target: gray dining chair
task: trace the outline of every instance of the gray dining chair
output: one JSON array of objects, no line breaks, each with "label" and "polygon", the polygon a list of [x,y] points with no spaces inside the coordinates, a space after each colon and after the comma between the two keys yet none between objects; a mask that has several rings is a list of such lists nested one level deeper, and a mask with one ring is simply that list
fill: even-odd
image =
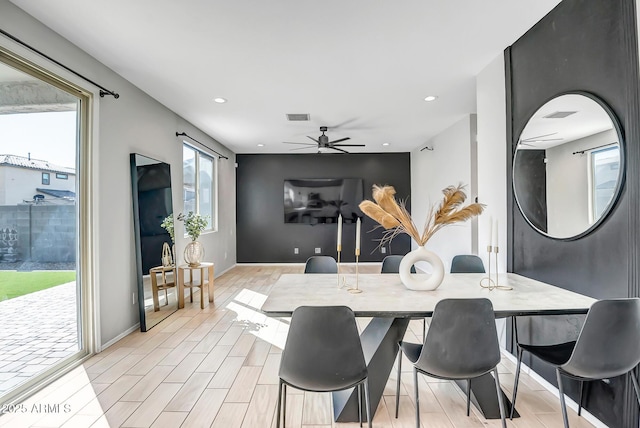
[{"label": "gray dining chair", "polygon": [[305,265],[305,269],[304,273],[316,273],[337,274],[337,265],[336,261],[333,257],[329,256],[313,256],[308,258]]},{"label": "gray dining chair", "polygon": [[481,258],[475,255],[457,255],[453,257],[451,265],[450,273],[485,273],[485,269]]},{"label": "gray dining chair", "polygon": [[289,331],[281,359],[279,374],[280,379],[277,406],[277,421],[276,428],[280,428],[280,416],[282,408],[283,428],[286,417],[286,387],[289,386],[306,391],[323,392],[337,391],[357,387],[359,394],[359,418],[362,427],[362,394],[366,405],[366,414],[369,428],[373,427],[369,396],[368,373],[353,310],[344,306],[302,306],[295,309],[292,315]]},{"label": "gray dining chair", "polygon": [[[400,255],[389,255],[384,258],[382,262],[381,270],[381,274],[399,274],[399,266],[401,261],[404,256]],[[415,319],[422,320],[423,327],[422,334],[422,338],[424,342],[424,340],[426,333],[426,320],[424,317],[416,318],[415,317],[410,319]],[[415,266],[411,266],[411,273],[416,273],[416,269]]]},{"label": "gray dining chair", "polygon": [[[416,427],[420,428],[418,384],[418,373],[441,379],[467,381],[467,417],[470,409],[470,392],[471,380],[493,371],[501,416],[502,427],[506,428],[505,411],[499,380],[497,366],[500,361],[500,351],[493,307],[490,300],[483,298],[477,299],[445,299],[437,302],[424,344],[401,342],[398,363],[398,380],[401,375],[401,358],[403,353],[414,365],[414,387],[416,414]],[[396,417],[398,416],[399,398],[399,387],[396,391]]]},{"label": "gray dining chair", "polygon": [[[384,258],[382,262],[381,273],[384,274],[399,273],[399,266],[401,261],[404,256],[400,255],[389,255]],[[411,273],[416,273],[416,269],[414,265],[411,268]]]},{"label": "gray dining chair", "polygon": [[580,416],[584,398],[584,390],[583,386],[585,381],[606,379],[630,373],[637,399],[640,405],[640,389],[633,370],[640,362],[640,298],[635,298],[602,300],[595,302],[589,310],[577,340],[553,345],[531,345],[518,343],[518,360],[513,391],[511,417],[512,418],[516,400],[523,351],[527,351],[543,361],[555,367],[564,424],[565,428],[569,426],[562,381],[563,376],[580,381],[580,393],[578,414]]}]

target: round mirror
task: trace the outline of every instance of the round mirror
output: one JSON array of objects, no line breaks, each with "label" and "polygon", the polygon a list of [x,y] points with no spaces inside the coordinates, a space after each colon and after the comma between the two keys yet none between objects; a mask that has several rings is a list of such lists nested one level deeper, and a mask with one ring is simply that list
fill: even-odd
[{"label": "round mirror", "polygon": [[525,126],[518,141],[513,162],[513,184],[516,201],[525,219],[539,232],[552,238],[569,239],[582,237],[596,227],[612,209],[619,195],[624,175],[624,154],[619,124],[610,108],[594,96],[584,93],[569,93],[553,98],[538,109]]}]

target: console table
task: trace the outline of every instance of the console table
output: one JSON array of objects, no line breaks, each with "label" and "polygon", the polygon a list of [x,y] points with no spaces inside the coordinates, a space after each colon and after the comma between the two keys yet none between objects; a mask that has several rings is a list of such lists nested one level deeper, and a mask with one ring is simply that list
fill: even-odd
[{"label": "console table", "polygon": [[[200,288],[200,305],[201,309],[204,309],[204,299],[205,287],[208,287],[208,295],[210,304],[214,302],[214,263],[203,262],[196,266],[191,266],[187,264],[180,265],[177,269],[178,285],[178,309],[184,308],[184,292],[185,288],[190,288],[190,301],[193,302],[193,288],[196,287]],[[199,271],[199,282],[195,282],[194,277],[194,271]],[[189,274],[189,281],[185,283],[185,274],[187,270]],[[207,272],[206,279],[205,278],[205,271]]]}]

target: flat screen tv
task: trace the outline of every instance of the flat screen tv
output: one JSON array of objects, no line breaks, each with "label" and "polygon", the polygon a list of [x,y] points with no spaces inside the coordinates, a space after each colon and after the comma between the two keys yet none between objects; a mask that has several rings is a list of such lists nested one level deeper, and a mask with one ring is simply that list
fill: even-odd
[{"label": "flat screen tv", "polygon": [[330,179],[288,179],[284,181],[284,217],[285,223],[319,224],[326,223],[337,223],[339,214],[342,214],[344,223],[355,223],[358,218],[364,215],[358,207],[364,196],[363,180],[356,178],[334,178]]}]

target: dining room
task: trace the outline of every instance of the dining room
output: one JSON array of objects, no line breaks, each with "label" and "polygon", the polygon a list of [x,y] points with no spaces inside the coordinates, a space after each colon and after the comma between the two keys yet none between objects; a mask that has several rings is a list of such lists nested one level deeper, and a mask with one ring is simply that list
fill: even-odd
[{"label": "dining room", "polygon": [[[0,56],[89,88],[92,120],[79,151],[78,169],[88,175],[78,216],[79,280],[86,354],[1,399],[0,426],[91,426],[340,427],[372,422],[373,426],[638,427],[637,369],[580,375],[549,357],[539,347],[563,345],[564,364],[593,331],[624,344],[602,341],[612,357],[632,353],[634,340],[624,340],[629,322],[620,322],[613,335],[593,327],[601,302],[634,301],[640,294],[639,244],[640,92],[639,85],[636,0],[529,2],[526,8],[498,0],[495,14],[488,5],[468,5],[468,14],[435,5],[377,6],[357,2],[351,6],[257,6],[250,12],[237,5],[147,5],[139,10],[66,0],[85,19],[69,20],[58,6],[6,0],[0,2]],[[288,347],[312,360],[318,373],[340,354],[320,341],[325,331],[288,335],[310,313],[295,315],[299,307],[343,307],[359,338],[361,351],[338,360],[345,369],[363,359],[367,377],[357,379],[338,393],[314,385],[286,377],[288,340],[305,339]],[[440,336],[457,348],[487,333],[491,347],[454,352],[447,362],[495,357],[481,374],[439,373],[425,362],[443,325],[461,328],[452,336]],[[216,62],[195,63],[203,50],[189,44],[170,18],[184,14],[206,33]],[[475,311],[450,309],[455,321],[447,323],[445,305],[468,298],[484,305],[491,329],[479,331]],[[390,197],[397,203],[389,217],[379,218],[360,207],[363,200],[386,208]],[[309,260],[328,257],[331,274],[304,273]],[[439,58],[468,58],[456,64],[416,57],[443,48]],[[430,39],[421,16],[441,20]],[[455,264],[460,255],[471,256],[481,271]],[[472,205],[475,211],[458,221],[441,220]],[[184,220],[191,210],[201,211],[202,226]],[[310,31],[311,15],[332,31]],[[167,61],[166,48],[193,56]],[[388,256],[397,256],[392,275],[383,275]],[[355,16],[363,20],[360,32],[347,30]],[[489,28],[502,29],[493,36],[471,37]],[[205,16],[220,16],[217,26],[199,20]],[[439,279],[437,285],[416,285],[426,277]],[[147,38],[133,22],[149,24]],[[161,174],[163,186],[143,180]],[[116,33],[108,22],[128,22]],[[393,185],[385,199],[375,191]],[[378,33],[388,18],[391,31]],[[193,78],[196,88],[181,85]]]}]

